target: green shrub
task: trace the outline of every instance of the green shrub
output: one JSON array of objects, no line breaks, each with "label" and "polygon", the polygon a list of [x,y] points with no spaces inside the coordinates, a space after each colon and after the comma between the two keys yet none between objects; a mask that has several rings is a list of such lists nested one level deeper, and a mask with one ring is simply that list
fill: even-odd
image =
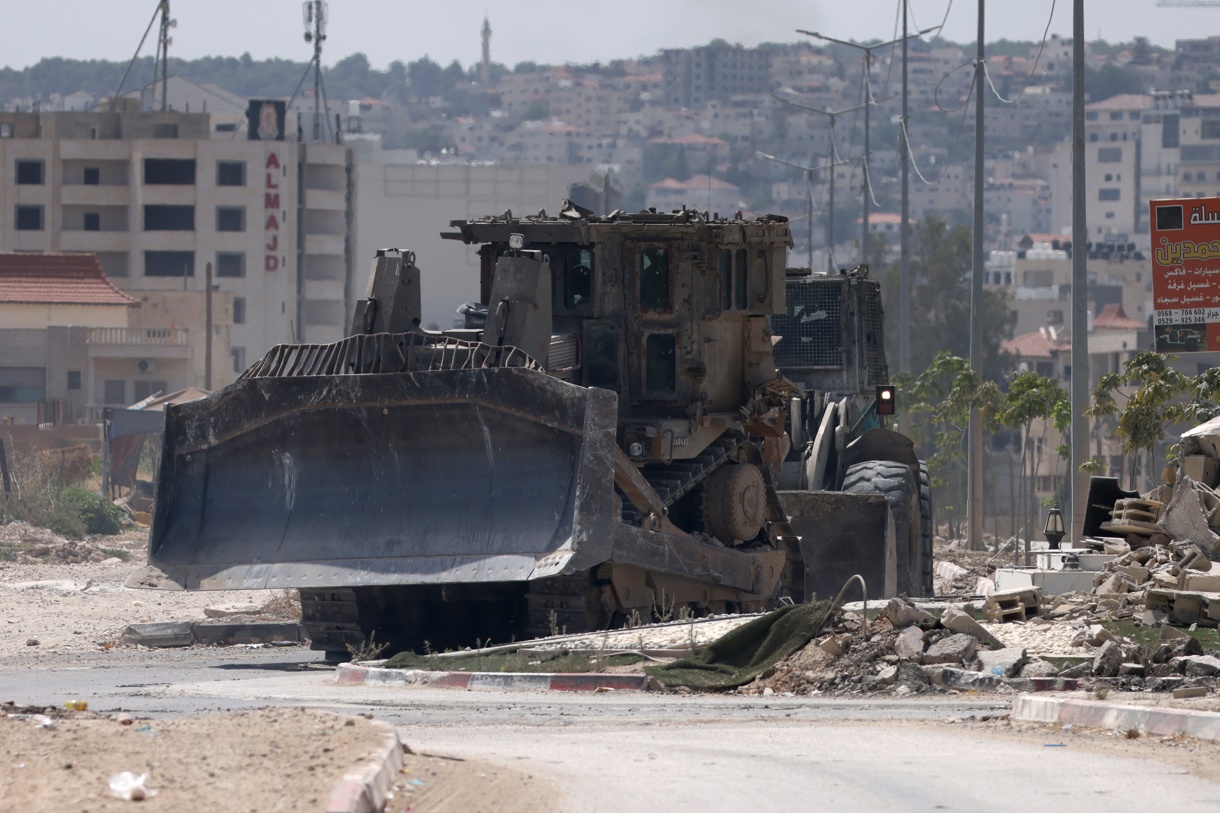
[{"label": "green shrub", "polygon": [[119,533],[122,513],[118,507],[104,497],[79,488],[68,488],[63,493],[63,503],[74,509],[84,527],[85,533],[111,535]]}]

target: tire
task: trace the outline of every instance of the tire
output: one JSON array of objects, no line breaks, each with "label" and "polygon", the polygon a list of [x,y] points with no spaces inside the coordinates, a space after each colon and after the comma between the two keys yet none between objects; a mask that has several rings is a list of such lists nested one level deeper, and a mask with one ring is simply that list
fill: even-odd
[{"label": "tire", "polygon": [[843,492],[860,495],[881,495],[885,497],[894,523],[896,544],[897,588],[899,593],[914,596],[923,594],[923,551],[921,526],[915,522],[914,512],[919,510],[920,490],[919,479],[909,465],[888,461],[868,461],[853,465],[847,471],[844,479]]},{"label": "tire", "polygon": [[935,526],[930,487],[930,474],[926,461],[919,462],[921,529],[922,583],[923,595],[930,597],[934,595],[934,564],[933,539],[935,532]]}]

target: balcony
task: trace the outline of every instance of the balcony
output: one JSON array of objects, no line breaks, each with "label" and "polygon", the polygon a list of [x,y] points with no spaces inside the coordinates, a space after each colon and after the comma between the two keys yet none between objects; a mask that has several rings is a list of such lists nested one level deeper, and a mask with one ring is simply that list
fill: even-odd
[{"label": "balcony", "polygon": [[133,357],[152,358],[189,359],[192,355],[190,329],[172,327],[168,328],[94,328],[90,330],[87,342],[89,355],[93,358],[128,358]]}]

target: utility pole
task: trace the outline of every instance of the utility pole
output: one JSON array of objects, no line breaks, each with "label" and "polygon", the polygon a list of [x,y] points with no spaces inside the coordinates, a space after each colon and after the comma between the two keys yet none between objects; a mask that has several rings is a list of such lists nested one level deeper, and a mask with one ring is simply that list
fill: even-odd
[{"label": "utility pole", "polygon": [[321,63],[322,43],[326,38],[327,9],[329,5],[323,0],[306,0],[303,6],[305,30],[304,38],[306,42],[312,42],[314,46],[313,64],[314,68],[314,94],[315,108],[313,122],[313,143],[321,142],[322,115],[321,102]]},{"label": "utility pole", "polygon": [[1083,413],[1089,403],[1090,374],[1088,349],[1087,278],[1087,232],[1084,153],[1085,125],[1084,96],[1084,62],[1085,40],[1083,0],[1074,0],[1072,180],[1073,213],[1072,224],[1072,272],[1071,351],[1072,367],[1071,390],[1071,465],[1070,492],[1072,522],[1070,531],[1073,542],[1081,539],[1090,477],[1079,468],[1089,459],[1088,438],[1088,419]]},{"label": "utility pole", "polygon": [[212,374],[213,354],[213,266],[210,260],[205,266],[205,389],[211,392],[213,384]]},{"label": "utility pole", "polygon": [[[982,324],[984,229],[983,199],[984,195],[984,127],[985,49],[984,0],[978,0],[978,15],[977,50],[974,81],[974,95],[976,108],[975,125],[975,165],[973,219],[973,253],[971,279],[970,369],[981,378],[983,367]],[[968,431],[968,547],[974,551],[982,548],[984,492],[983,485],[982,454],[983,431],[981,413],[974,407],[970,413]]]},{"label": "utility pole", "polygon": [[871,197],[870,152],[871,148],[870,135],[870,108],[873,102],[871,91],[871,75],[872,51],[894,45],[912,37],[918,37],[937,29],[929,28],[913,34],[905,34],[900,38],[867,46],[831,37],[815,32],[797,29],[799,33],[859,50],[864,53],[865,113],[865,138],[863,168],[863,193],[861,250],[863,263],[869,263],[869,221]]},{"label": "utility pole", "polygon": [[835,239],[835,176],[834,167],[850,162],[838,159],[835,127],[838,116],[864,108],[869,105],[858,105],[834,111],[801,104],[773,93],[773,98],[781,102],[807,111],[822,114],[829,118],[830,160],[824,167],[830,167],[829,188],[828,253],[828,273],[833,276],[836,272],[834,255]]},{"label": "utility pole", "polygon": [[903,0],[902,7],[902,104],[900,142],[901,164],[900,266],[899,341],[899,370],[903,373],[911,373],[910,330],[910,302],[912,284],[910,270],[909,241],[909,171],[910,157],[907,131],[909,118],[908,109],[908,15],[907,0]]}]

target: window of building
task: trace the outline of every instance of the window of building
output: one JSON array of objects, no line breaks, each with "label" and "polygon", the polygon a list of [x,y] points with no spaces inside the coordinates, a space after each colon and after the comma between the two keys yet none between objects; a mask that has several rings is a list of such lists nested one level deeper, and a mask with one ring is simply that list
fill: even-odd
[{"label": "window of building", "polygon": [[1116,201],[1120,200],[1121,192],[1120,188],[1100,188],[1098,197],[1099,201]]},{"label": "window of building", "polygon": [[216,231],[221,232],[245,232],[245,219],[246,212],[245,207],[216,207]]},{"label": "window of building", "polygon": [[67,371],[67,390],[81,390],[81,371]]},{"label": "window of building", "polygon": [[1122,147],[1103,147],[1098,149],[1098,163],[1116,163],[1122,160]]},{"label": "window of building", "polygon": [[85,212],[83,215],[83,230],[88,231],[100,231],[100,213],[96,212]]},{"label": "window of building", "polygon": [[235,297],[233,301],[233,324],[244,324],[246,321],[246,301],[244,297]]},{"label": "window of building", "polygon": [[1207,139],[1211,140],[1220,139],[1220,120],[1214,119],[1204,119],[1201,123],[1201,139]]},{"label": "window of building", "polygon": [[150,277],[192,277],[194,273],[194,253],[189,251],[144,251],[145,264],[144,275]]},{"label": "window of building", "polygon": [[18,159],[16,162],[16,183],[19,185],[44,185],[44,162],[40,159]]},{"label": "window of building", "polygon": [[218,252],[216,255],[216,272],[218,277],[245,277],[245,254],[240,252]]},{"label": "window of building", "polygon": [[674,334],[650,334],[646,341],[645,390],[647,394],[668,395],[674,392],[676,384],[676,372],[675,357],[676,343]]},{"label": "window of building", "polygon": [[43,206],[39,205],[17,205],[15,212],[15,226],[16,230],[30,230],[39,231],[43,230]]},{"label": "window of building", "polygon": [[133,382],[133,400],[137,402],[153,396],[165,393],[168,388],[168,382],[163,380],[137,380]]},{"label": "window of building", "polygon": [[246,367],[246,348],[242,346],[237,346],[230,349],[230,353],[233,359],[233,372],[239,374],[245,371]]},{"label": "window of building", "polygon": [[0,367],[0,403],[35,403],[45,400],[45,368],[17,367],[6,368]]},{"label": "window of building", "polygon": [[1091,142],[1097,142],[1099,139],[1099,135],[1096,133],[1090,133],[1088,140]]},{"label": "window of building", "polygon": [[1120,121],[1123,117],[1123,113],[1121,112],[1112,111],[1110,114],[1110,120],[1115,121]]},{"label": "window of building", "polygon": [[144,231],[193,231],[195,227],[195,211],[194,206],[186,205],[144,205]]},{"label": "window of building", "polygon": [[194,159],[165,159],[145,158],[144,163],[144,183],[148,185],[193,185],[196,181],[196,163]]},{"label": "window of building", "polygon": [[244,186],[246,182],[246,166],[245,162],[223,161],[217,163],[217,177],[216,182],[218,186]]},{"label": "window of building", "polygon": [[1118,141],[1118,136],[1120,135],[1116,132],[1111,132],[1109,136],[1109,140],[1113,142],[1114,141]]},{"label": "window of building", "polygon": [[1062,309],[1047,310],[1047,323],[1050,325],[1060,325],[1064,323],[1064,313]]},{"label": "window of building", "polygon": [[721,308],[726,311],[732,309],[733,303],[732,251],[727,249],[719,250],[718,267],[721,289]]},{"label": "window of building", "polygon": [[667,249],[663,247],[646,247],[640,251],[640,309],[647,311],[667,311],[671,308],[670,297],[670,276]]},{"label": "window of building", "polygon": [[108,379],[104,381],[103,390],[103,397],[105,405],[121,405],[125,406],[127,404],[126,393],[126,380],[121,380]]},{"label": "window of building", "polygon": [[1178,148],[1180,145],[1180,140],[1179,127],[1180,123],[1179,116],[1166,114],[1163,120],[1161,138],[1163,148]]},{"label": "window of building", "polygon": [[100,167],[84,167],[83,172],[83,183],[86,185],[100,185]]}]

